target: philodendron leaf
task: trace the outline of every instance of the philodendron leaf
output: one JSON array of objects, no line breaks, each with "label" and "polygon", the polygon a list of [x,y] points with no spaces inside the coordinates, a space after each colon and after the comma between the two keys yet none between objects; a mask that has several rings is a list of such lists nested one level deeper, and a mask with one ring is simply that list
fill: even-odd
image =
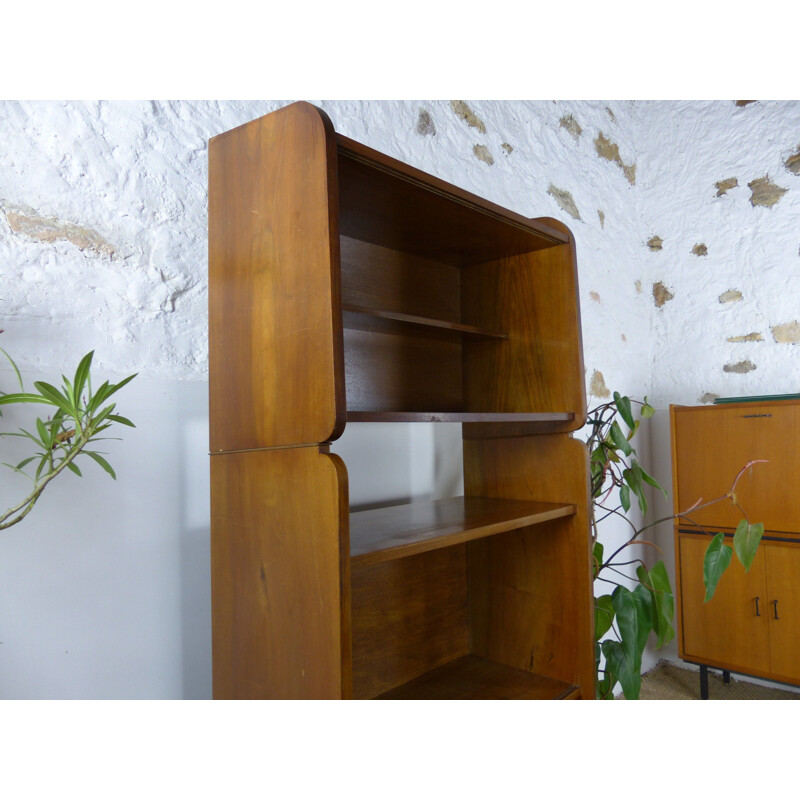
[{"label": "philodendron leaf", "polygon": [[623,481],[627,484],[637,497],[639,507],[642,513],[646,513],[647,507],[647,502],[642,483],[642,472],[638,465],[638,463],[634,460],[630,468],[624,470],[622,475]]},{"label": "philodendron leaf", "polygon": [[644,418],[648,418],[652,417],[655,413],[655,409],[648,403],[646,395],[644,401],[641,412],[641,416]]},{"label": "philodendron leaf", "polygon": [[593,544],[593,577],[596,576],[603,561],[604,545],[598,541]]},{"label": "philodendron leaf", "polygon": [[625,396],[621,396],[618,392],[614,392],[614,400],[617,410],[629,429],[634,429],[635,425],[631,407],[631,402],[629,398]]},{"label": "philodendron leaf", "polygon": [[719,579],[730,564],[733,554],[733,548],[724,542],[724,534],[720,532],[714,536],[705,553],[703,571],[703,575],[706,592],[704,602],[708,602],[714,595]]},{"label": "philodendron leaf", "polygon": [[626,484],[620,487],[619,493],[619,497],[620,503],[626,513],[630,510],[630,489]]},{"label": "philodendron leaf", "polygon": [[642,566],[637,567],[637,576],[643,585],[649,589],[653,605],[652,628],[658,638],[656,648],[660,648],[674,638],[674,630],[672,623],[674,616],[674,598],[668,574],[664,562],[658,561],[649,572]]},{"label": "philodendron leaf", "polygon": [[651,476],[644,470],[638,462],[636,465],[641,475],[642,480],[657,489],[661,491],[666,499],[668,496],[666,490]]},{"label": "philodendron leaf", "polygon": [[652,627],[652,600],[649,590],[644,586],[638,584],[633,592],[622,586],[617,586],[612,595],[612,604],[616,613],[617,626],[620,636],[622,646],[634,666],[640,670],[642,654]]},{"label": "philodendron leaf", "polygon": [[734,534],[733,541],[733,547],[737,556],[747,572],[751,567],[758,547],[764,532],[764,528],[763,523],[750,524],[744,519],[739,522]]},{"label": "philodendron leaf", "polygon": [[629,456],[633,451],[633,449],[622,431],[618,423],[614,421],[611,426],[609,433],[609,437],[611,442],[615,448],[623,452],[624,455]]},{"label": "philodendron leaf", "polygon": [[605,595],[600,597],[595,598],[595,636],[598,641],[611,627],[615,613],[612,601],[611,595]]},{"label": "philodendron leaf", "polygon": [[631,700],[638,699],[641,686],[641,665],[635,665],[620,643],[615,640],[607,640],[602,643],[602,651],[606,659],[605,669],[612,674],[610,679],[614,681],[608,689],[606,696],[610,697],[615,683],[619,681],[626,699]]}]

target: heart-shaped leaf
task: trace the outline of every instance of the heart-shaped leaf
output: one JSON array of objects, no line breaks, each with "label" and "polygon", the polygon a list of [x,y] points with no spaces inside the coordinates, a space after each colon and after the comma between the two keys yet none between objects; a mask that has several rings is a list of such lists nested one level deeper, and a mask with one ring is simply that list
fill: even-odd
[{"label": "heart-shaped leaf", "polygon": [[705,553],[703,571],[703,575],[706,592],[704,602],[708,602],[713,596],[720,578],[730,564],[733,554],[733,548],[724,542],[724,534],[720,532],[714,536]]},{"label": "heart-shaped leaf", "polygon": [[739,522],[734,534],[733,541],[733,547],[737,556],[747,572],[752,565],[755,555],[764,532],[764,523],[750,524],[744,519]]}]

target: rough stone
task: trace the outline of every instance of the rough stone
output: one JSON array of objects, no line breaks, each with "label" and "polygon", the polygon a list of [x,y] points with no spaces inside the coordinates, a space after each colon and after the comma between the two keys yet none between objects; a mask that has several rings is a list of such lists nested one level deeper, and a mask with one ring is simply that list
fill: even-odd
[{"label": "rough stone", "polygon": [[616,117],[613,111],[608,107],[606,107],[606,111],[610,118],[612,122],[616,122]]},{"label": "rough stone", "polygon": [[663,249],[663,241],[660,236],[654,235],[647,243],[648,248],[652,251],[659,251]]},{"label": "rough stone", "polygon": [[763,335],[759,332],[754,332],[752,333],[738,336],[728,337],[727,341],[731,343],[758,342],[763,341]]},{"label": "rough stone", "polygon": [[600,219],[601,228],[604,229],[605,213],[601,210],[597,210],[599,221]]},{"label": "rough stone", "polygon": [[708,252],[707,247],[705,243],[699,243],[694,245],[691,252],[696,256],[700,257],[703,256],[707,256]]},{"label": "rough stone", "polygon": [[797,150],[793,155],[789,156],[784,163],[785,166],[788,171],[795,175],[800,175],[800,145]]},{"label": "rough stone", "polygon": [[436,135],[436,130],[433,120],[429,112],[424,109],[420,109],[419,112],[416,128],[416,132],[421,135]]},{"label": "rough stone", "polygon": [[548,194],[554,198],[561,209],[577,220],[581,220],[581,217],[573,198],[570,192],[556,187],[551,183],[548,189]]},{"label": "rough stone", "polygon": [[635,163],[628,165],[624,164],[620,156],[619,150],[619,146],[605,137],[600,131],[594,142],[596,151],[599,157],[606,159],[615,163],[622,169],[625,176],[631,185],[635,185],[635,175],[636,167]]},{"label": "rough stone", "polygon": [[751,190],[751,196],[750,201],[753,207],[758,206],[763,206],[769,208],[778,203],[787,190],[774,184],[769,178],[769,175],[763,178],[757,179],[749,183],[748,186]]},{"label": "rough stone", "polygon": [[579,139],[583,132],[581,127],[571,114],[562,117],[559,121],[560,126],[566,130],[576,141]]},{"label": "rough stone", "polygon": [[450,103],[451,110],[461,119],[466,122],[469,126],[475,128],[482,133],[486,133],[486,127],[484,123],[474,112],[464,100],[451,100]]},{"label": "rough stone", "polygon": [[494,160],[490,152],[486,146],[481,144],[476,144],[473,148],[473,153],[477,158],[490,166],[494,164]]},{"label": "rough stone", "polygon": [[795,344],[800,343],[800,322],[796,321],[771,326],[771,331],[776,343],[781,343]]},{"label": "rough stone", "polygon": [[734,104],[738,107],[743,107],[753,103],[754,103],[758,102],[755,100],[736,100]]},{"label": "rough stone", "polygon": [[610,392],[605,383],[603,374],[599,370],[594,370],[590,379],[589,392],[592,396],[599,398],[605,398],[610,397]]},{"label": "rough stone", "polygon": [[718,198],[724,195],[731,189],[738,187],[738,178],[734,177],[717,182],[716,182],[715,186],[717,190],[716,195]]},{"label": "rough stone", "polygon": [[670,292],[662,282],[653,283],[653,289],[652,289],[655,306],[660,308],[667,302],[673,299],[674,295]]},{"label": "rough stone", "polygon": [[756,369],[756,365],[749,360],[745,360],[731,364],[725,364],[723,367],[723,371],[727,373],[736,373],[741,374],[748,373]]},{"label": "rough stone", "polygon": [[635,287],[637,294],[641,294],[643,290],[641,280],[636,280],[635,283]]},{"label": "rough stone", "polygon": [[97,232],[82,226],[54,218],[40,216],[35,210],[22,207],[6,206],[3,210],[12,232],[42,243],[53,243],[59,241],[67,241],[82,251],[109,258],[117,257],[116,248]]},{"label": "rough stone", "polygon": [[718,299],[721,304],[741,301],[743,297],[742,293],[738,290],[728,290],[720,295]]},{"label": "rough stone", "polygon": [[500,145],[508,156],[514,149],[512,145],[506,142],[504,142]]},{"label": "rough stone", "polygon": [[590,299],[598,303],[602,302],[601,301],[601,297],[598,293],[594,291],[590,291],[589,293]]},{"label": "rough stone", "polygon": [[705,392],[699,399],[699,403],[706,404],[713,403],[714,400],[720,397],[720,395],[715,393]]}]

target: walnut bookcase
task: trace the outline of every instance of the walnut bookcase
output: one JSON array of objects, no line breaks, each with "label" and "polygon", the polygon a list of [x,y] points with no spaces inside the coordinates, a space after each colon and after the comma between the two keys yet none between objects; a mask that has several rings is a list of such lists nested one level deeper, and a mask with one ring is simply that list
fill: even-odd
[{"label": "walnut bookcase", "polygon": [[[553,219],[526,219],[337,134],[325,113],[307,103],[296,103],[210,140],[209,164],[210,414],[214,697],[220,698],[570,698],[594,696],[593,612],[588,514],[588,467],[585,446],[570,435],[583,425],[586,413],[574,241],[567,228]],[[384,421],[462,422],[465,496],[349,513],[347,466],[329,447],[349,422]]]}]

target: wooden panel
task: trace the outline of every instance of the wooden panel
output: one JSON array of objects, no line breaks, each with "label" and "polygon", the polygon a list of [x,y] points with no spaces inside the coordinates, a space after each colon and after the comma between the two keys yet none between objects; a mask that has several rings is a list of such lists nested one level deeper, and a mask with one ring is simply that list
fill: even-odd
[{"label": "wooden panel", "polygon": [[336,216],[335,147],[332,127],[323,113],[306,103],[296,103],[212,139],[209,146],[209,356],[211,452],[329,441],[341,434],[345,420],[339,265],[339,240]]},{"label": "wooden panel", "polygon": [[465,546],[461,545],[372,566],[352,569],[353,692],[356,699],[372,698],[468,652],[467,595]]},{"label": "wooden panel", "polygon": [[377,699],[413,700],[438,700],[445,699],[460,700],[501,699],[520,700],[543,700],[566,699],[575,694],[576,687],[535,674],[485,660],[473,655],[468,655],[443,666],[382,695]]},{"label": "wooden panel", "polygon": [[220,699],[339,698],[351,695],[348,518],[347,475],[343,462],[337,456],[319,452],[317,447],[303,447],[211,456],[211,535],[213,668],[214,697]]},{"label": "wooden panel", "polygon": [[572,414],[545,413],[515,414],[469,412],[458,412],[354,411],[347,411],[347,422],[424,422],[465,423],[465,427],[473,428],[464,438],[493,438],[502,437],[504,432],[508,435],[517,435],[524,436],[551,431],[552,427],[574,418]]},{"label": "wooden panel", "polygon": [[573,412],[574,418],[560,427],[563,431],[577,430],[585,423],[586,407],[577,279],[573,243],[462,269],[462,323],[507,332],[508,338],[502,341],[464,340],[464,384],[465,410],[507,412]]},{"label": "wooden panel", "polygon": [[[766,459],[769,463],[757,464],[740,480],[737,489],[739,501],[752,521],[764,523],[767,531],[800,531],[800,503],[795,487],[800,484],[800,462],[791,443],[800,441],[800,405],[796,402],[774,402],[770,403],[749,403],[699,407],[672,406],[671,411],[674,447],[673,457],[676,472],[675,513],[686,510],[701,498],[706,501],[722,496],[729,490],[739,470],[750,460]],[[726,501],[688,515],[697,523],[735,528],[742,516],[741,511]]]},{"label": "wooden panel", "polygon": [[796,544],[788,544],[769,542],[762,545],[766,562],[766,568],[768,595],[768,604],[765,615],[769,617],[771,669],[778,680],[796,682],[800,681],[800,547]]},{"label": "wooden panel", "polygon": [[530,220],[339,135],[340,225],[343,234],[391,248],[458,265],[472,264],[559,244],[567,240],[560,227],[549,220]]},{"label": "wooden panel", "polygon": [[455,322],[450,322],[432,318],[412,315],[372,308],[365,308],[347,304],[343,304],[343,320],[345,328],[352,328],[362,330],[402,333],[410,325],[446,331],[463,336],[471,336],[506,339],[507,335],[501,332],[488,330]]},{"label": "wooden panel", "polygon": [[460,337],[412,330],[401,335],[346,329],[344,333],[347,405],[348,411],[418,411],[459,411],[462,405],[462,370]]},{"label": "wooden panel", "polygon": [[576,515],[518,531],[472,542],[468,546],[472,652],[488,659],[580,686],[584,697],[595,697],[595,679],[589,512],[588,459],[584,443],[559,435],[543,435],[520,438],[464,440],[465,494],[569,503],[576,506]]},{"label": "wooden panel", "polygon": [[368,510],[351,514],[350,522],[352,566],[363,565],[405,557],[416,553],[445,547],[574,514],[576,506],[539,502],[506,500],[478,497],[454,497],[433,501],[422,501]]},{"label": "wooden panel", "polygon": [[748,574],[736,558],[721,579],[711,601],[704,604],[703,559],[711,537],[678,535],[680,566],[679,601],[681,605],[681,625],[680,656],[688,660],[713,661],[747,673],[764,673],[770,670],[770,650],[764,553],[760,548]]}]

